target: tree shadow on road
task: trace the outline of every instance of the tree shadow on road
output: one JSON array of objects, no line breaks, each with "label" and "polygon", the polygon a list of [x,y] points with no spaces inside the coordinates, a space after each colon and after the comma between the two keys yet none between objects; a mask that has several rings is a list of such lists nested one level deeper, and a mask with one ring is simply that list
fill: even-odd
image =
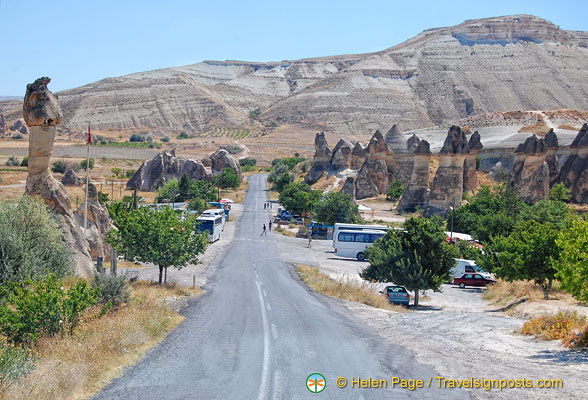
[{"label": "tree shadow on road", "polygon": [[544,350],[537,354],[529,357],[535,359],[547,360],[553,362],[564,365],[568,365],[584,363],[588,363],[588,352],[580,350]]}]

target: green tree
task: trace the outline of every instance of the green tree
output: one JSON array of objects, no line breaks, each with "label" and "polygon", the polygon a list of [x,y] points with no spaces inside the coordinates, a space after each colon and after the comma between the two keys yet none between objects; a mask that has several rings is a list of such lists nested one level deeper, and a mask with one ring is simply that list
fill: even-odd
[{"label": "green tree", "polygon": [[125,171],[125,176],[128,180],[129,179],[136,173],[136,170],[135,169],[132,169]]},{"label": "green tree", "polygon": [[405,190],[404,183],[400,180],[396,180],[391,183],[389,190],[388,188],[387,196],[387,200],[392,201],[397,201],[401,197]]},{"label": "green tree", "polygon": [[237,189],[241,183],[238,174],[231,168],[224,168],[220,174],[216,176],[215,182],[217,186],[223,189]]},{"label": "green tree", "polygon": [[172,202],[176,200],[180,194],[179,185],[179,179],[173,179],[168,181],[158,189],[158,194],[156,197],[156,202]]},{"label": "green tree", "polygon": [[36,281],[50,272],[54,273],[61,277],[70,273],[72,265],[71,256],[62,239],[62,233],[57,221],[41,200],[31,198],[25,195],[19,201],[16,205],[5,202],[0,202],[0,284],[10,281],[23,282],[28,279]]},{"label": "green tree", "polygon": [[[86,169],[87,164],[88,164],[87,160],[82,160],[79,165],[80,165],[81,168]],[[94,164],[95,162],[93,158],[90,158],[89,161],[89,168],[92,169],[94,168]]]},{"label": "green tree", "polygon": [[208,241],[207,235],[193,232],[195,222],[193,216],[184,219],[170,207],[164,207],[158,210],[152,210],[147,207],[142,207],[137,209],[132,209],[125,213],[113,213],[112,217],[117,228],[108,232],[108,242],[130,259],[154,264],[159,267],[159,283],[162,283],[164,270],[166,281],[168,267],[172,266],[179,269],[189,264],[198,263],[198,255],[204,252]]},{"label": "green tree", "polygon": [[386,236],[378,240],[371,246],[367,248],[365,254],[371,264],[359,274],[363,279],[381,282],[393,282],[415,292],[414,305],[418,306],[419,290],[427,290],[440,291],[441,285],[450,279],[450,271],[455,265],[456,249],[446,243],[446,235],[439,219],[435,218],[411,218],[404,223],[403,230],[389,230]]},{"label": "green tree", "polygon": [[285,209],[295,214],[300,214],[312,211],[313,205],[317,203],[322,195],[322,192],[317,190],[313,190],[310,186],[304,183],[288,183],[279,194],[279,202]]},{"label": "green tree", "polygon": [[313,211],[315,218],[327,225],[333,225],[336,223],[353,223],[359,221],[359,214],[357,206],[354,205],[348,195],[340,192],[330,192],[324,196],[322,200],[315,204]]},{"label": "green tree", "polygon": [[61,160],[58,160],[52,164],[52,169],[51,167],[52,172],[57,173],[65,173],[67,166],[65,162]]},{"label": "green tree", "polygon": [[556,242],[559,231],[555,225],[550,223],[540,223],[531,220],[518,223],[511,235],[494,237],[491,244],[486,247],[482,267],[492,272],[498,277],[508,281],[519,280],[527,280],[532,281],[541,286],[545,299],[548,299],[548,291],[555,276],[556,272],[552,264],[559,259],[559,248]]},{"label": "green tree", "polygon": [[580,301],[588,302],[588,222],[578,218],[572,221],[568,229],[560,231],[556,240],[556,244],[560,250],[559,259],[552,260],[554,268],[557,271],[556,276],[561,282],[561,287],[566,290]]},{"label": "green tree", "polygon": [[562,183],[556,183],[550,190],[549,199],[552,200],[560,201],[565,202],[569,202],[571,198],[571,190],[565,187],[566,186]]},{"label": "green tree", "polygon": [[122,176],[122,170],[120,168],[116,167],[115,167],[111,169],[111,171],[114,177],[117,177]]}]

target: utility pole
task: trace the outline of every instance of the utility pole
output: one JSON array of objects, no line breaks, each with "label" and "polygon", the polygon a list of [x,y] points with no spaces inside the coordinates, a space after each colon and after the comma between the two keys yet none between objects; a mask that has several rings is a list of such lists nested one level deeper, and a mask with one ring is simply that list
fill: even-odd
[{"label": "utility pole", "polygon": [[87,236],[87,223],[88,201],[89,178],[90,162],[89,164],[90,154],[91,137],[90,128],[90,122],[88,122],[88,134],[87,143],[88,147],[87,149],[86,172],[86,188],[85,193],[84,216],[84,235]]},{"label": "utility pole", "polygon": [[450,242],[453,243],[453,226],[454,220],[455,202],[455,197],[453,200],[453,207],[451,207],[452,214],[451,215],[451,229],[450,238]]}]

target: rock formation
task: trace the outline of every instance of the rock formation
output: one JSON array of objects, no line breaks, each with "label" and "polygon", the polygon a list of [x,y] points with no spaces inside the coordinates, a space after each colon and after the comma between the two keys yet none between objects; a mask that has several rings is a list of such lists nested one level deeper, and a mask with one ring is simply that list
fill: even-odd
[{"label": "rock formation", "polygon": [[334,148],[332,152],[332,157],[330,165],[334,170],[339,171],[351,168],[352,154],[354,146],[352,142],[346,139],[341,138]]},{"label": "rock formation", "polygon": [[459,207],[462,201],[465,157],[468,151],[468,142],[465,134],[459,126],[451,126],[440,153],[439,167],[435,176],[428,199],[425,215],[444,214],[452,207]]},{"label": "rock formation", "polygon": [[[101,256],[105,261],[110,259],[111,246],[107,242],[107,233],[112,227],[112,225],[107,208],[98,201],[98,195],[96,187],[90,182],[88,189],[88,211],[85,236],[90,245],[90,256],[94,259]],[[85,201],[74,211],[74,217],[78,225],[83,228],[84,226],[84,219]]]},{"label": "rock formation", "polygon": [[312,164],[311,168],[306,176],[304,181],[309,184],[311,184],[319,180],[322,175],[328,168],[331,162],[332,154],[331,150],[329,148],[323,132],[321,132],[316,134],[315,139],[315,153],[313,157]]},{"label": "rock formation", "polygon": [[0,113],[0,136],[3,136],[6,132],[6,124],[5,120],[4,115]]},{"label": "rock formation", "polygon": [[62,178],[61,183],[66,186],[79,186],[83,183],[80,179],[71,168],[66,171],[66,172]]},{"label": "rock formation", "polygon": [[388,172],[387,166],[385,162],[377,159],[376,160],[372,160],[370,155],[368,155],[362,167],[358,173],[355,182],[356,187],[355,192],[357,200],[376,196],[387,191],[389,185]]},{"label": "rock formation", "polygon": [[239,163],[227,150],[221,148],[212,154],[210,156],[212,172],[213,175],[217,175],[221,173],[225,168],[230,168],[234,170],[241,179],[242,175],[241,170]]},{"label": "rock formation", "polygon": [[24,101],[23,112],[25,121],[30,128],[28,174],[25,191],[29,196],[40,196],[58,218],[63,234],[63,238],[72,256],[74,267],[74,271],[77,275],[89,277],[92,273],[93,265],[90,257],[88,243],[79,227],[74,220],[70,201],[64,186],[55,179],[49,170],[49,161],[53,147],[56,126],[61,120],[61,110],[57,98],[47,89],[50,78],[41,78],[28,85]]},{"label": "rock formation", "polygon": [[513,169],[510,178],[510,184],[514,185],[519,197],[525,202],[531,204],[543,199],[547,199],[549,195],[549,182],[550,180],[549,167],[545,159],[548,147],[544,139],[532,135],[526,139],[524,143],[519,144],[515,151],[515,157]]},{"label": "rock formation", "polygon": [[351,164],[351,169],[358,170],[359,170],[365,161],[365,159],[367,152],[367,148],[362,143],[358,142],[357,142],[354,147],[352,151]]},{"label": "rock formation", "polygon": [[19,119],[7,129],[14,132],[17,132],[23,134],[29,134],[29,131],[23,119]]},{"label": "rock formation", "polygon": [[418,208],[424,210],[427,204],[429,192],[430,161],[432,156],[429,143],[425,140],[421,140],[414,151],[414,165],[412,169],[412,174],[409,186],[403,194],[397,207],[398,212],[413,212]]},{"label": "rock formation", "polygon": [[479,150],[483,148],[480,138],[480,135],[476,130],[471,136],[468,143],[467,150],[467,154],[464,161],[464,191],[472,191],[478,188],[476,162]]},{"label": "rock formation", "polygon": [[180,179],[185,173],[190,179],[197,180],[210,180],[212,176],[211,171],[203,166],[202,161],[178,157],[175,156],[173,149],[171,152],[165,151],[157,154],[154,158],[143,163],[126,185],[130,189],[136,188],[142,191],[155,191],[166,182],[173,179]]},{"label": "rock formation", "polygon": [[550,188],[558,182],[559,178],[559,171],[560,167],[559,162],[557,157],[557,153],[559,146],[557,137],[552,128],[546,135],[544,139],[548,148],[545,158],[549,168],[549,186]]},{"label": "rock formation", "polygon": [[588,204],[588,124],[584,124],[570,146],[570,155],[560,170],[560,180],[565,186],[571,190],[572,201],[579,204]]},{"label": "rock formation", "polygon": [[355,177],[351,176],[347,177],[341,190],[341,192],[349,196],[352,200],[356,200],[355,185]]}]

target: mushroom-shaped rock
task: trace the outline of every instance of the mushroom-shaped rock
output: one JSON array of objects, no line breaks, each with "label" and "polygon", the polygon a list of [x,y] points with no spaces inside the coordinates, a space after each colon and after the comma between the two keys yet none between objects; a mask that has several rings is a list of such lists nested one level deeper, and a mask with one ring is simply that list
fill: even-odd
[{"label": "mushroom-shaped rock", "polygon": [[559,148],[559,143],[557,136],[551,128],[546,135],[544,139],[548,149],[546,153],[545,158],[549,168],[549,173],[550,179],[549,184],[550,188],[558,182],[559,178],[559,171],[560,167],[559,162],[557,156],[557,152]]},{"label": "mushroom-shaped rock", "polygon": [[515,152],[515,158],[512,173],[511,171],[510,182],[516,189],[521,199],[527,203],[532,204],[540,200],[548,198],[549,194],[549,167],[545,159],[548,148],[545,140],[534,135],[526,139],[524,143],[519,144]]},{"label": "mushroom-shaped rock", "polygon": [[429,182],[431,153],[429,143],[425,140],[421,140],[414,151],[415,154],[410,183],[400,199],[397,209],[400,212],[414,212],[417,208],[424,209],[427,203],[429,192]]},{"label": "mushroom-shaped rock", "polygon": [[464,161],[464,191],[471,191],[476,189],[478,185],[477,178],[477,159],[478,153],[483,147],[481,140],[480,134],[476,130],[471,136],[468,143],[467,148],[467,154]]},{"label": "mushroom-shaped rock", "polygon": [[329,167],[331,162],[332,153],[328,146],[325,136],[324,132],[320,132],[315,135],[315,153],[312,160],[312,164],[311,168],[306,176],[304,181],[309,184],[311,184],[317,181]]},{"label": "mushroom-shaped rock", "polygon": [[46,87],[51,80],[49,77],[38,78],[33,84],[28,84],[24,100],[23,109],[24,120],[29,127],[34,126],[55,126],[61,122],[62,112],[56,96]]},{"label": "mushroom-shaped rock", "polygon": [[346,139],[342,138],[336,145],[332,153],[331,165],[334,169],[339,171],[344,170],[350,168],[351,164],[352,155],[353,147],[353,143]]}]

